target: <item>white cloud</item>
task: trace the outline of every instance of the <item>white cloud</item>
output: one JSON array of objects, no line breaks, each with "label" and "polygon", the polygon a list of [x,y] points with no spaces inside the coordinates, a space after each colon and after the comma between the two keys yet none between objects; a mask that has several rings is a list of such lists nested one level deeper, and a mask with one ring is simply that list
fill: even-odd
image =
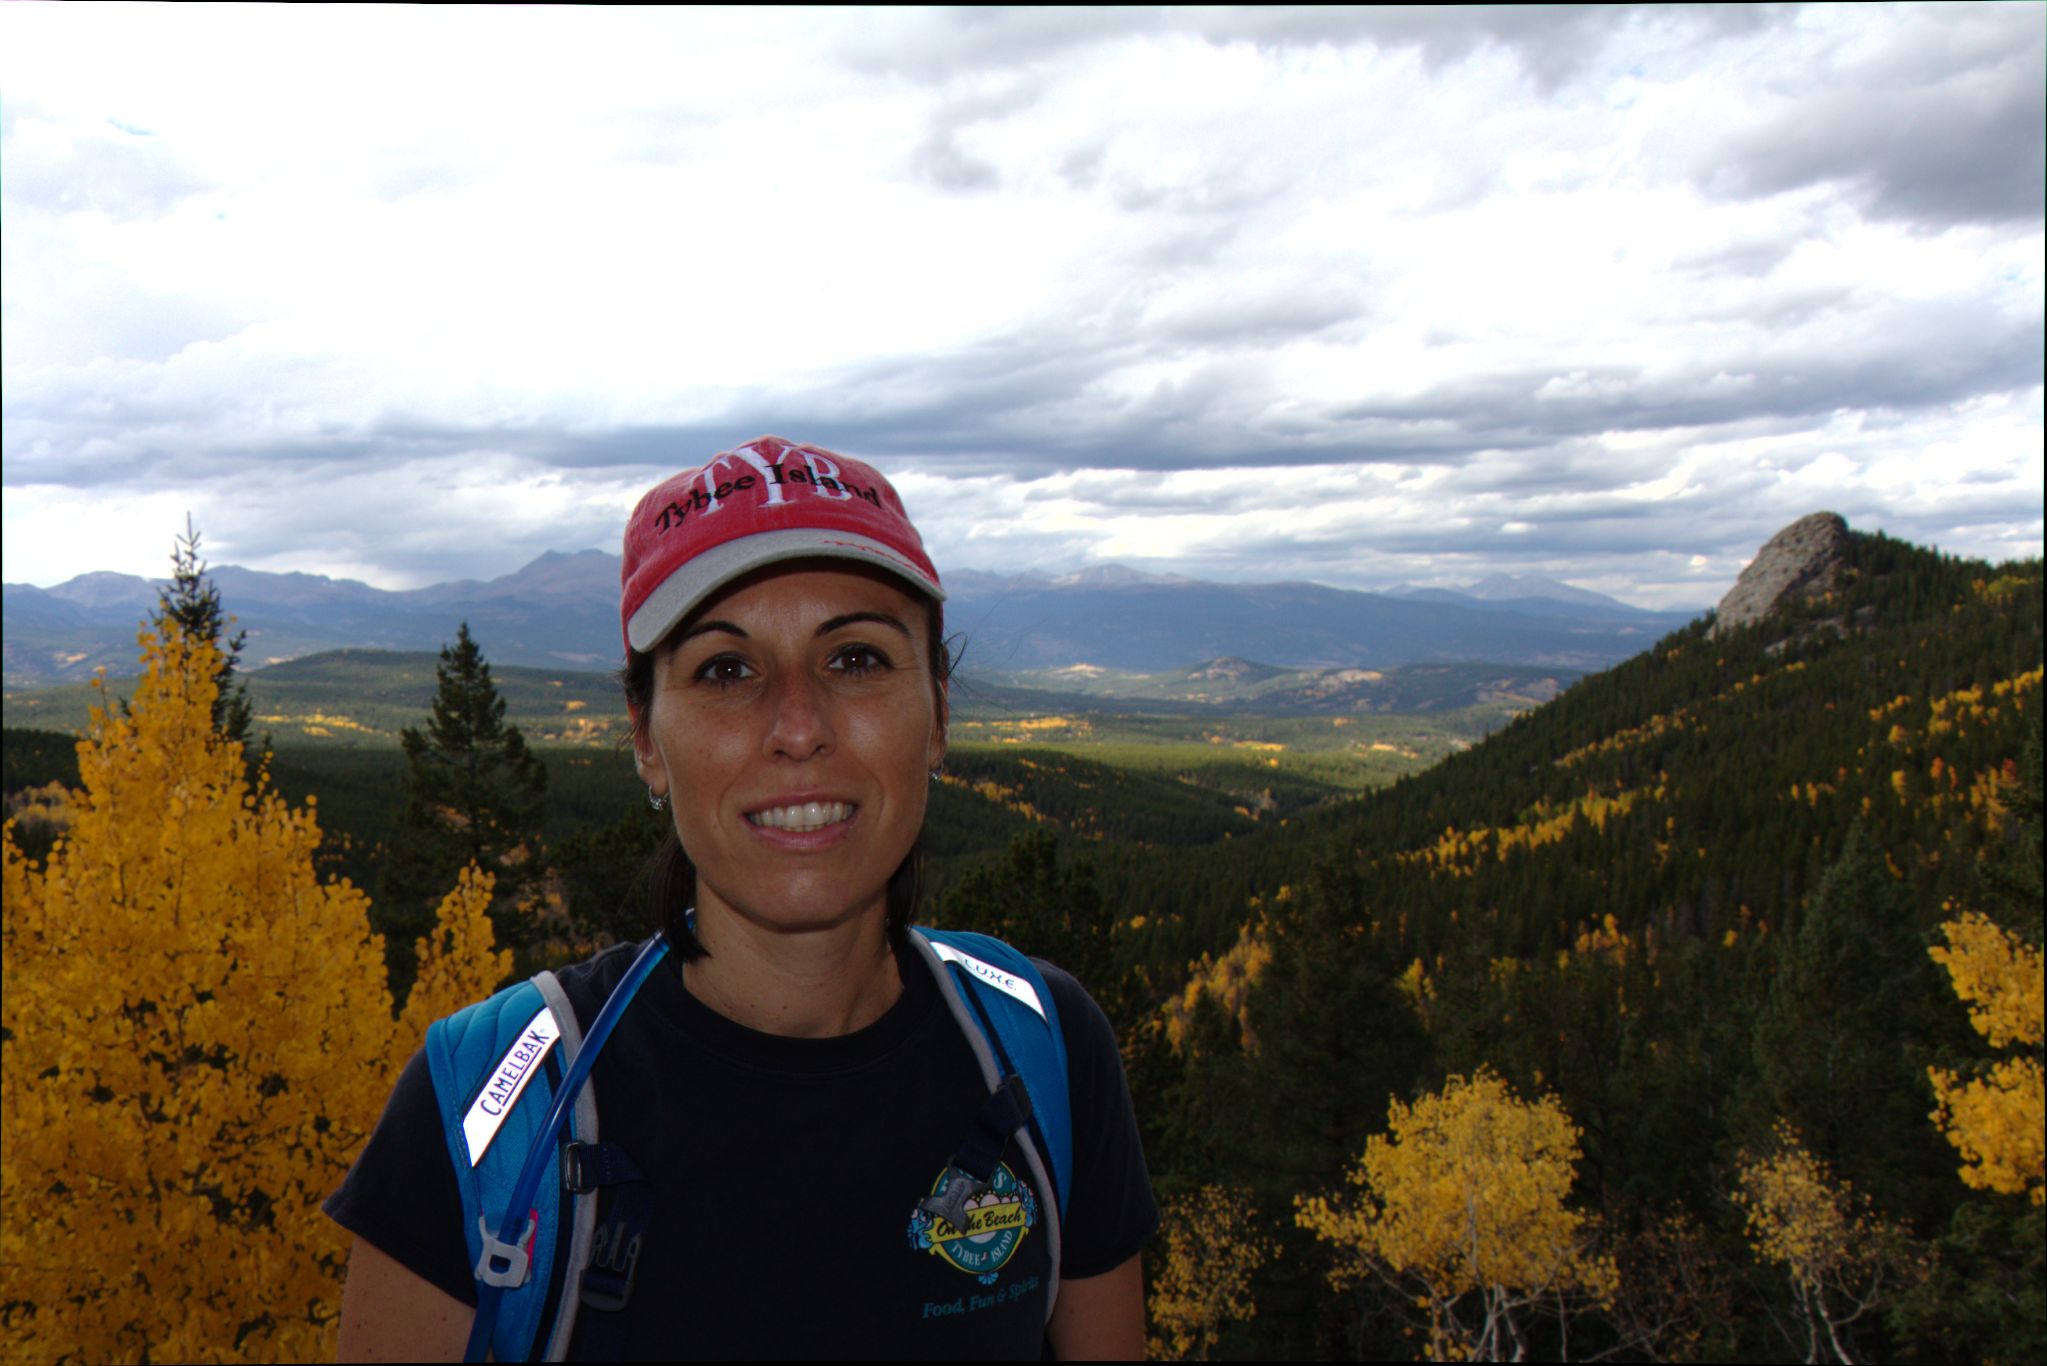
[{"label": "white cloud", "polygon": [[8,249],[4,261],[6,578],[52,583],[80,566],[101,502],[156,552],[194,506],[217,557],[401,583],[508,570],[542,549],[604,544],[633,489],[762,429],[843,446],[899,472],[943,565],[1052,568],[1115,557],[1198,573],[1366,584],[1542,571],[1642,600],[1702,602],[1775,527],[1818,505],[1972,554],[2039,551],[2042,224],[1984,174],[1996,157],[2023,190],[2039,168],[1941,130],[2019,128],[2046,78],[2038,7],[1604,11],[706,11],[189,6],[0,6]]},{"label": "white cloud", "polygon": [[[83,573],[106,571],[163,577],[188,511],[203,532],[217,506],[180,491],[145,491],[128,494],[44,485],[10,485],[0,506],[0,543],[7,560],[6,580],[53,584]],[[16,564],[33,566],[37,579],[16,571]],[[207,537],[206,548],[211,556],[215,544]]]}]

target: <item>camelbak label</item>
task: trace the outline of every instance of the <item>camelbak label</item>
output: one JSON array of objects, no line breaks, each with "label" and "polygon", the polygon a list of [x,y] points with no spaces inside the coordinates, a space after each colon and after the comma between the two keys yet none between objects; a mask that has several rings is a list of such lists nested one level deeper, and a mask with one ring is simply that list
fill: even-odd
[{"label": "camelbak label", "polygon": [[1025,1004],[1041,1017],[1045,1018],[1045,1012],[1033,987],[1028,982],[934,939],[929,941],[932,948],[942,960],[956,963],[975,976]]},{"label": "camelbak label", "polygon": [[548,1052],[560,1038],[561,1031],[550,1009],[543,1006],[504,1054],[464,1118],[463,1128],[472,1168],[481,1159]]}]

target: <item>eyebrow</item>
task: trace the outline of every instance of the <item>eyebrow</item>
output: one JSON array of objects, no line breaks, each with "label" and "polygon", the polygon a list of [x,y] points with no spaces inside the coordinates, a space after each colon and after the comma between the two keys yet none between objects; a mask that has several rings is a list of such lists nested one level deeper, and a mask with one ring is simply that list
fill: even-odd
[{"label": "eyebrow", "polygon": [[854,623],[871,622],[887,626],[899,632],[907,639],[915,639],[902,621],[891,615],[879,612],[867,611],[844,614],[830,619],[820,625],[814,634],[820,638]]},{"label": "eyebrow", "polygon": [[[892,628],[908,639],[914,639],[906,625],[898,618],[882,612],[865,611],[839,615],[822,622],[813,635],[821,638],[854,623],[871,622]],[[736,624],[722,619],[715,619],[699,623],[676,638],[673,649],[698,636],[714,631],[726,633],[742,639],[748,639],[748,633]]]},{"label": "eyebrow", "polygon": [[714,631],[721,631],[743,639],[748,638],[747,633],[737,625],[728,621],[720,619],[702,622],[677,637],[669,648],[672,650],[702,634]]}]

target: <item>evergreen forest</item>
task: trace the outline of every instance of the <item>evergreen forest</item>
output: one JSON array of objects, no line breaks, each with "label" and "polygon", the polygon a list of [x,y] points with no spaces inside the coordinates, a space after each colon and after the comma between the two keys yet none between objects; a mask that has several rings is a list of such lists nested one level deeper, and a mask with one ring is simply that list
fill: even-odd
[{"label": "evergreen forest", "polygon": [[[2046,1345],[2037,1098],[2017,1116],[2031,1184],[1969,1182],[1939,1126],[1929,1069],[1990,1070],[1993,1053],[1931,951],[1960,914],[1977,912],[2008,933],[2031,1022],[2024,1052],[2040,1075],[2040,565],[1993,567],[1857,534],[1843,590],[1722,635],[1701,621],[1412,778],[1219,848],[1078,853],[1057,874],[1021,845],[1011,869],[1042,894],[1005,914],[1021,940],[1032,917],[1077,940],[1075,960],[1105,964],[1103,999],[1124,1011],[1126,1048],[1158,1189],[1191,1222],[1184,1255],[1200,1267],[1241,1269],[1238,1299],[1191,1306],[1212,1328],[1183,1338],[1223,1356],[1377,1358],[1482,1346],[1432,1329],[1429,1300],[1484,1299],[1485,1275],[1426,1283],[1350,1272],[1302,1203],[1338,1193],[1397,1102],[1484,1074],[1558,1106],[1578,1130],[1569,1200],[1612,1274],[1603,1286],[1536,1297],[1516,1311],[1518,1346],[1494,1341],[1482,1354],[1689,1359],[2037,1359]],[[1787,1256],[1743,1198],[1745,1176],[1794,1159],[1828,1196],[1797,1211],[1839,1245],[1832,1257]],[[1234,1200],[1234,1236],[1201,1232],[1219,1191]],[[970,922],[979,907],[955,896],[938,911]]]},{"label": "evergreen forest", "polygon": [[[966,710],[922,840],[924,919],[995,934],[1076,973],[1116,1025],[1164,1224],[1146,1257],[1151,1349],[1162,1358],[2037,1361],[2047,1349],[2047,1247],[2040,1139],[2042,569],[2039,561],[1992,566],[1857,532],[1836,589],[1731,630],[1706,617],[1518,716],[1375,717],[1366,741],[1340,717],[1203,726],[1182,716],[999,717]],[[250,778],[318,817],[304,854],[384,938],[383,1010],[456,993],[461,943],[495,943],[506,978],[652,931],[646,864],[663,836],[611,734],[520,736],[467,629],[439,664],[441,693],[397,744],[269,746],[261,701],[240,745]],[[17,881],[56,863],[102,759],[49,726],[6,732],[10,975],[18,956]],[[251,1310],[207,1356],[289,1355],[320,1339],[271,1331],[279,1316],[330,1325],[334,1304]],[[280,1195],[206,1188],[218,1229],[265,1223]],[[47,1292],[8,1294],[5,1334],[55,1320]],[[74,1339],[78,1356],[152,1356],[118,1336]],[[478,813],[437,831],[429,813],[465,803]],[[179,1066],[231,1068],[226,1050]]]}]

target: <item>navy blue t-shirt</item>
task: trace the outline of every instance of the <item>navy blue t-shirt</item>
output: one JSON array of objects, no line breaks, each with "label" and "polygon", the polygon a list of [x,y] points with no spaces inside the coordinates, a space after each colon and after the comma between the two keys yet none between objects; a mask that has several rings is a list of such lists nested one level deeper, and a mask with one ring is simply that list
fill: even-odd
[{"label": "navy blue t-shirt", "polygon": [[[913,1214],[959,1147],[988,1092],[967,1040],[917,956],[899,957],[904,993],[877,1022],[848,1036],[807,1040],[757,1033],[713,1012],[685,990],[674,954],[654,970],[593,1068],[602,1138],[622,1144],[655,1184],[655,1213],[642,1246],[626,1317],[625,1354],[645,1359],[761,1357],[1040,1358],[1050,1269],[1042,1202],[1013,1141],[990,1195],[1023,1206],[1026,1226],[963,1243],[919,1241]],[[1041,961],[1068,1047],[1074,1154],[1060,1277],[1077,1280],[1112,1270],[1143,1249],[1158,1219],[1112,1026],[1072,976]],[[459,1195],[424,1054],[409,1061],[366,1148],[324,1208],[338,1222],[452,1297],[476,1301]],[[586,1029],[630,963],[634,946],[621,945],[557,974]]]}]

